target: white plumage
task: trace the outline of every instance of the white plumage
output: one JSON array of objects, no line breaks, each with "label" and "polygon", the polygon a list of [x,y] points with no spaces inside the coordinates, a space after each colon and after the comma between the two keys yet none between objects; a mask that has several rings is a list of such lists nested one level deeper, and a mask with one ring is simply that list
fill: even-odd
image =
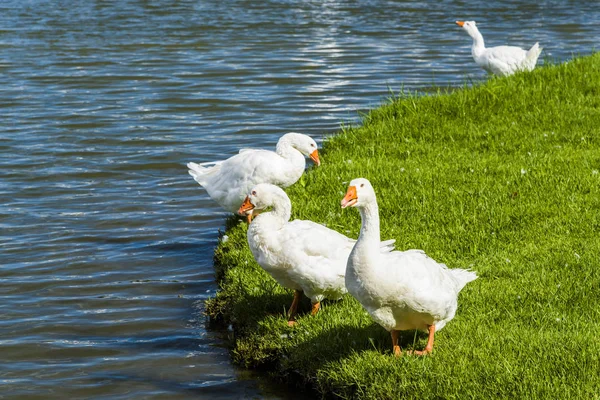
[{"label": "white plumage", "polygon": [[380,230],[378,207],[374,190],[368,180],[360,178],[352,181],[342,202],[342,208],[353,206],[359,209],[362,221],[360,235],[352,250],[348,260],[345,279],[347,289],[365,308],[376,322],[392,333],[393,348],[396,355],[400,355],[400,349],[397,344],[398,330],[423,329],[429,330],[430,335],[427,347],[416,354],[425,354],[432,351],[434,332],[443,328],[445,324],[454,317],[457,307],[458,292],[469,282],[477,278],[475,273],[460,269],[450,269],[427,256],[422,250],[395,251],[382,254],[378,249]]},{"label": "white plumage", "polygon": [[232,212],[236,211],[252,187],[259,183],[269,183],[283,187],[287,187],[295,183],[302,175],[305,169],[305,156],[309,156],[318,166],[320,162],[316,142],[307,135],[292,132],[284,135],[278,141],[275,152],[266,150],[250,149],[243,149],[236,155],[226,160],[199,164],[191,162],[187,164],[189,174],[208,192],[209,196],[225,209]]},{"label": "white plumage", "polygon": [[[344,277],[348,256],[354,245],[355,241],[325,226],[306,220],[289,221],[291,213],[291,202],[283,190],[271,184],[260,184],[254,187],[239,210],[240,214],[253,209],[262,210],[272,206],[272,211],[263,212],[256,216],[248,228],[247,235],[248,243],[256,262],[280,284],[285,287],[297,291],[289,313],[291,325],[297,303],[302,292],[311,299],[313,306],[313,315],[317,312],[323,299],[339,299],[346,291]],[[393,240],[377,244],[378,251],[388,252],[393,249]]]},{"label": "white plumage", "polygon": [[537,42],[527,51],[518,47],[510,46],[501,46],[489,48],[485,48],[484,40],[476,25],[476,21],[456,21],[456,24],[463,28],[473,39],[472,51],[472,55],[475,61],[479,66],[487,71],[496,75],[503,76],[511,75],[518,71],[530,71],[534,69],[542,49]]}]

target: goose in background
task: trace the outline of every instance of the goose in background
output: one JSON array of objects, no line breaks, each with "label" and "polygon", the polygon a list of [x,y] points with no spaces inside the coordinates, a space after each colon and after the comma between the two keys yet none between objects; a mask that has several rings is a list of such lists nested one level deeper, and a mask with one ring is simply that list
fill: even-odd
[{"label": "goose in background", "polygon": [[518,47],[512,46],[500,46],[488,48],[485,47],[484,40],[476,25],[476,21],[456,21],[456,24],[466,31],[473,39],[472,50],[472,55],[476,63],[482,68],[488,72],[496,75],[503,76],[511,75],[518,71],[532,71],[535,67],[539,56],[542,50],[537,42],[527,51]]}]

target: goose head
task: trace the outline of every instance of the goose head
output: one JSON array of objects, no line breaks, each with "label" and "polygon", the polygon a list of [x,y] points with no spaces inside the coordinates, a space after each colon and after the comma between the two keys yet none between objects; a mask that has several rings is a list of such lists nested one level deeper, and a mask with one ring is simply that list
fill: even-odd
[{"label": "goose head", "polygon": [[301,153],[305,156],[310,158],[317,166],[320,166],[320,161],[317,144],[310,136],[304,134],[292,132],[283,136],[282,138],[288,140],[290,145]]},{"label": "goose head", "polygon": [[351,181],[347,190],[347,192],[341,203],[341,208],[352,207],[356,207],[360,208],[376,200],[375,192],[371,184],[367,179],[362,178],[358,178]]},{"label": "goose head", "polygon": [[456,21],[456,24],[465,30],[471,37],[475,37],[479,32],[475,21]]},{"label": "goose head", "polygon": [[238,214],[243,215],[249,214],[254,210],[263,210],[269,207],[275,206],[283,202],[290,203],[289,199],[285,193],[280,187],[271,184],[263,183],[253,187],[251,191],[246,197],[244,201],[238,210]]}]

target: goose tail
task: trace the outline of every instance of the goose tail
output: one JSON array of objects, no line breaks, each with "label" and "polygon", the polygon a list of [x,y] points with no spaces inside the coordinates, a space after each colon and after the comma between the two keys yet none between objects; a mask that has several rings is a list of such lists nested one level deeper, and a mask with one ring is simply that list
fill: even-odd
[{"label": "goose tail", "polygon": [[193,177],[196,182],[203,186],[206,184],[206,180],[209,174],[215,171],[214,170],[219,168],[219,164],[214,162],[204,163],[200,164],[192,162],[187,163],[188,173]]},{"label": "goose tail", "polygon": [[526,56],[526,62],[527,68],[532,71],[535,66],[543,48],[540,47],[538,42],[537,42],[527,51]]},{"label": "goose tail", "polygon": [[394,239],[390,239],[392,240],[388,240],[380,242],[380,252],[385,253],[391,252],[395,250],[394,245],[396,240]]},{"label": "goose tail", "polygon": [[457,282],[457,292],[461,290],[468,283],[478,278],[477,274],[473,271],[462,269],[452,269],[448,271],[450,271]]}]

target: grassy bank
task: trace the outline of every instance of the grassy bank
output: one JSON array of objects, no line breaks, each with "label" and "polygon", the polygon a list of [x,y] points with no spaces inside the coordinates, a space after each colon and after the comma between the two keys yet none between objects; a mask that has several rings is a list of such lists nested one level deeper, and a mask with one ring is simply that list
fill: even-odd
[{"label": "grassy bank", "polygon": [[[263,367],[276,377],[313,388],[324,394],[368,399],[429,398],[600,398],[600,52],[592,56],[503,79],[491,79],[481,86],[433,96],[401,98],[370,112],[359,127],[348,128],[323,143],[322,167],[309,170],[298,184],[287,190],[293,205],[293,218],[312,219],[356,239],[361,222],[356,210],[341,210],[339,204],[349,181],[356,177],[368,177],[377,192],[382,220],[382,239],[395,238],[397,250],[419,248],[450,267],[471,268],[481,277],[461,291],[457,315],[436,337],[433,356],[392,358],[390,336],[374,322],[350,295],[337,302],[325,302],[319,315],[309,316],[310,304],[306,300],[295,327],[287,327],[285,313],[293,294],[277,285],[254,261],[246,243],[246,225],[230,219],[226,235],[214,254],[221,291],[208,303],[208,314],[232,324],[236,333],[232,353],[235,362],[250,367]],[[407,331],[400,342],[404,349],[423,348],[427,335]]]}]

